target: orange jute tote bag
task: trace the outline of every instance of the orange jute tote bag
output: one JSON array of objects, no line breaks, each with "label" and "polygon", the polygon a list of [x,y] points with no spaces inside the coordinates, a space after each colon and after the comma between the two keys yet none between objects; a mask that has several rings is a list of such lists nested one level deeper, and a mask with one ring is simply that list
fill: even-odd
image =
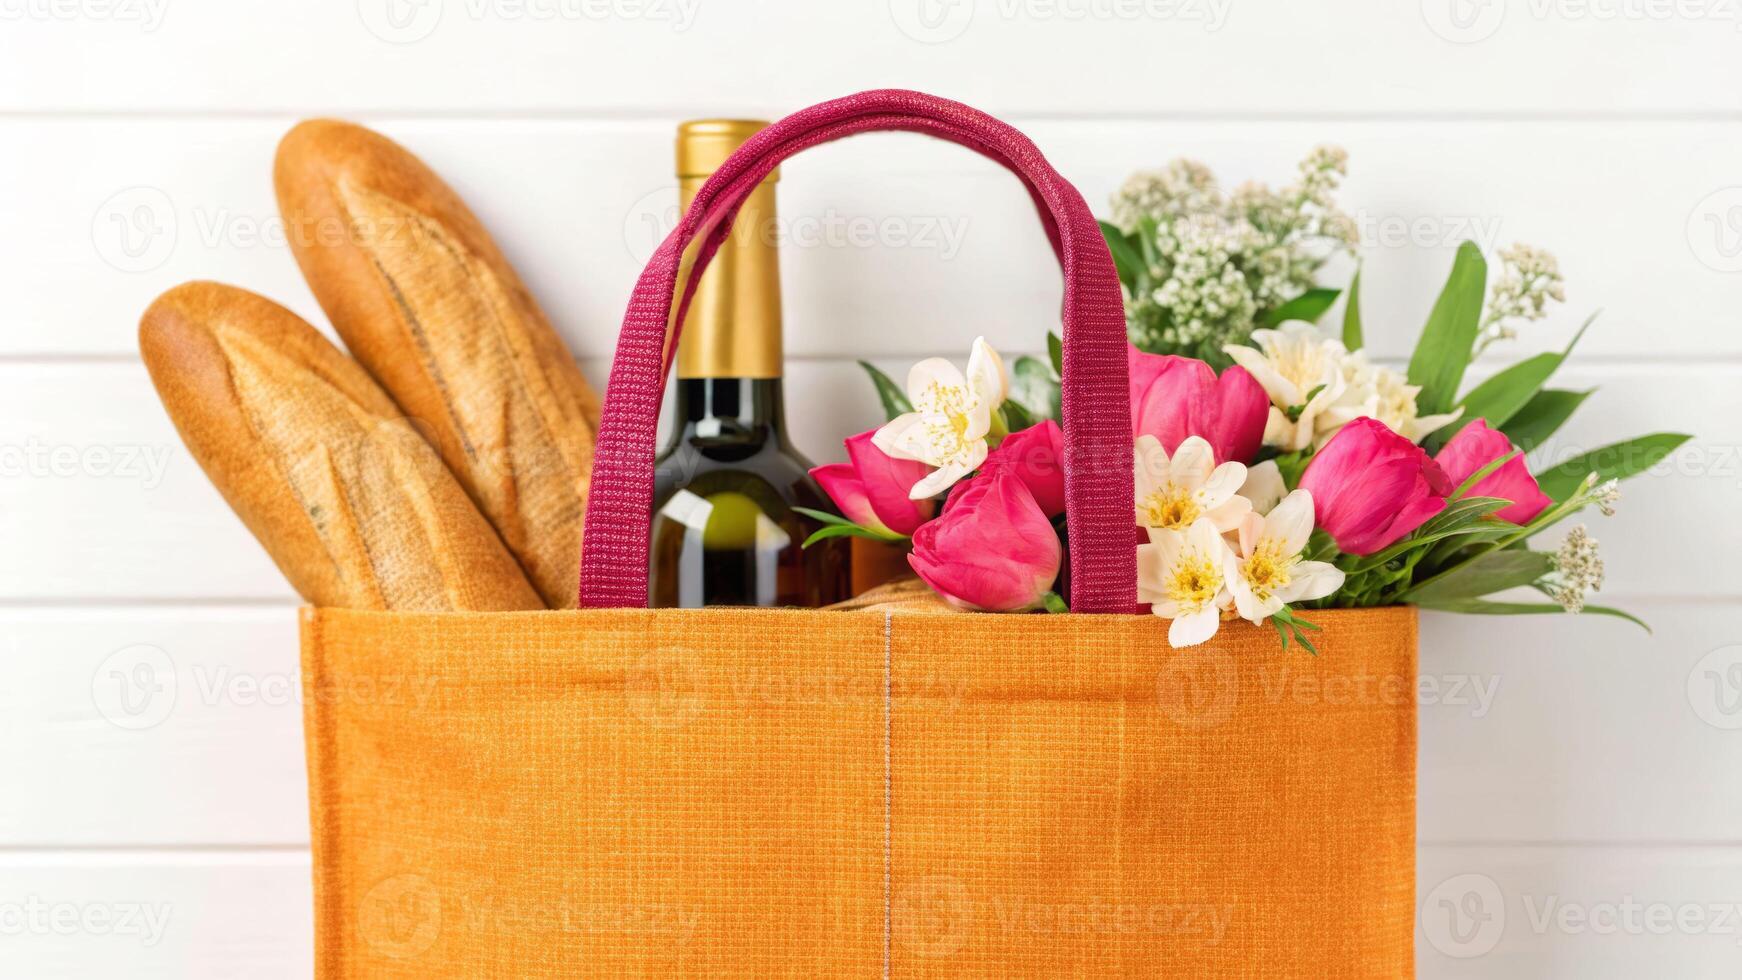
[{"label": "orange jute tote bag", "polygon": [[[1119,282],[1086,203],[1021,134],[971,108],[918,93],[878,90],[803,110],[755,136],[709,180],[635,287],[608,388],[585,536],[580,609],[566,612],[419,614],[307,609],[302,626],[319,977],[1401,977],[1413,974],[1416,619],[1411,608],[1317,611],[1319,656],[1281,650],[1274,633],[1232,622],[1203,647],[1170,650],[1163,620],[1135,613],[1131,440]],[[1006,165],[1027,184],[1064,268],[1065,463],[1073,604],[1072,615],[949,614],[891,605],[853,610],[647,609],[647,542],[657,406],[689,286],[678,292],[684,249],[696,243],[690,284],[729,230],[738,202],[788,154],[857,132],[895,129],[949,138]]]}]

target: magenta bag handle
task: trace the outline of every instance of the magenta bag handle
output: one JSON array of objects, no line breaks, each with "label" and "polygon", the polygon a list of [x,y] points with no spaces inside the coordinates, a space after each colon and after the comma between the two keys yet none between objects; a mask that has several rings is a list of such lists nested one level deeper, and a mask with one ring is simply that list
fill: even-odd
[{"label": "magenta bag handle", "polygon": [[[1098,225],[1079,192],[1048,165],[1034,144],[1014,128],[963,104],[908,90],[874,90],[823,103],[790,115],[752,136],[703,184],[687,213],[651,257],[630,296],[606,392],[585,523],[578,605],[592,608],[643,607],[647,605],[649,545],[658,416],[678,332],[695,286],[710,258],[729,234],[740,203],[783,159],[812,146],[862,132],[892,130],[920,132],[959,143],[1000,163],[1020,176],[1036,203],[1064,272],[1063,349],[1064,468],[1074,611],[1132,613],[1136,610],[1132,437],[1129,406],[1127,349],[1121,287]],[[705,234],[673,319],[671,315],[682,255],[694,239]]]}]

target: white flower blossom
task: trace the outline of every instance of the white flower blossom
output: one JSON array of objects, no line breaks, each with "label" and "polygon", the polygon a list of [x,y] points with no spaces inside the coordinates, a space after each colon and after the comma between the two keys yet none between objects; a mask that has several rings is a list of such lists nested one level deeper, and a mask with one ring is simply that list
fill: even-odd
[{"label": "white flower blossom", "polygon": [[1226,345],[1223,350],[1258,381],[1272,401],[1263,441],[1286,452],[1307,449],[1322,445],[1348,423],[1362,417],[1373,417],[1415,443],[1458,417],[1458,412],[1421,417],[1416,402],[1420,387],[1408,384],[1401,372],[1370,363],[1361,352],[1348,352],[1341,343],[1322,334],[1314,324],[1291,320],[1272,330],[1255,330],[1251,338],[1257,346]]},{"label": "white flower blossom", "polygon": [[1314,527],[1314,508],[1311,494],[1302,488],[1291,492],[1265,516],[1249,512],[1238,530],[1236,549],[1229,552],[1226,578],[1237,613],[1256,626],[1273,616],[1290,602],[1318,599],[1331,594],[1342,587],[1346,574],[1328,562],[1303,560],[1303,553]]},{"label": "white flower blossom", "polygon": [[1155,615],[1170,619],[1169,642],[1173,648],[1192,646],[1209,640],[1219,628],[1222,610],[1231,602],[1227,587],[1226,572],[1230,558],[1230,549],[1211,520],[1201,518],[1183,531],[1165,530],[1151,532],[1151,543],[1137,546],[1139,602],[1149,602]]},{"label": "white flower blossom", "polygon": [[909,495],[915,500],[936,496],[979,467],[988,456],[992,417],[1008,396],[1009,381],[1000,356],[981,338],[975,339],[965,375],[945,358],[929,358],[911,368],[906,391],[914,410],[894,418],[876,432],[871,441],[879,450],[894,458],[920,461],[937,468],[913,486]]},{"label": "white flower blossom", "polygon": [[1136,440],[1135,504],[1137,525],[1154,530],[1183,531],[1201,519],[1208,521],[1220,531],[1233,530],[1251,509],[1250,500],[1237,494],[1247,478],[1247,467],[1232,461],[1216,464],[1212,447],[1204,438],[1194,435],[1183,440],[1171,456],[1154,436],[1144,435]]}]

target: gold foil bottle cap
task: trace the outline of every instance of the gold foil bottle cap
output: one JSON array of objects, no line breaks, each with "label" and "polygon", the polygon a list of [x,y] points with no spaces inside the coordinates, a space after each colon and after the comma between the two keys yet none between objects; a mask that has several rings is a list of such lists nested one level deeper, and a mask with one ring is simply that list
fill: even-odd
[{"label": "gold foil bottle cap", "polygon": [[[751,190],[740,204],[732,233],[719,248],[697,286],[677,349],[677,369],[679,378],[778,378],[781,374],[782,344],[775,188],[776,170]],[[746,140],[768,125],[761,120],[705,119],[680,123],[675,144],[681,208],[687,210],[703,184]],[[688,278],[697,246],[692,242],[683,259],[679,277]]]},{"label": "gold foil bottle cap", "polygon": [[[681,179],[704,178],[716,171],[732,153],[754,134],[769,125],[768,121],[743,119],[704,119],[684,122],[678,126],[676,158],[677,162],[677,176]],[[765,179],[771,181],[778,179],[778,168]]]}]

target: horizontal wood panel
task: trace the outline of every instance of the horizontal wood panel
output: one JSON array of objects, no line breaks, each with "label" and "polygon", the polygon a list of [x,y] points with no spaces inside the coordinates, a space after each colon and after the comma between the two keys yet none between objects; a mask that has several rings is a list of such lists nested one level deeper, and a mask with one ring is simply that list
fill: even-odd
[{"label": "horizontal wood panel", "polygon": [[[139,364],[0,364],[0,539],[31,560],[0,563],[0,599],[291,599],[281,577],[183,449]],[[1696,433],[1700,438],[1665,464],[1629,483],[1619,517],[1587,519],[1606,549],[1611,594],[1724,597],[1742,594],[1742,567],[1720,558],[1742,547],[1742,524],[1720,519],[1742,500],[1742,396],[1730,367],[1611,365],[1567,370],[1556,383],[1601,389],[1563,433],[1539,452],[1554,461],[1653,429]],[[882,420],[874,394],[860,369],[850,361],[820,360],[794,363],[788,375],[789,416],[796,441],[821,463],[842,458],[838,440]],[[588,375],[601,384],[606,366],[588,361]],[[908,362],[883,360],[884,369],[902,375]]]},{"label": "horizontal wood panel", "polygon": [[[1742,656],[1735,630],[1742,608],[1734,602],[1635,601],[1628,605],[1654,626],[1653,635],[1615,619],[1551,617],[1505,618],[1425,616],[1421,655],[1420,837],[1425,843],[1541,841],[1742,841],[1742,784],[1729,776],[1742,766],[1742,689],[1731,672]],[[0,731],[10,745],[54,746],[54,751],[0,754],[0,846],[295,845],[307,840],[298,663],[293,606],[257,608],[16,609],[0,611]],[[1395,697],[1388,689],[1329,693],[1291,681],[1284,664],[1267,683],[1278,698]],[[388,680],[367,696],[395,696]]]},{"label": "horizontal wood panel", "polygon": [[312,904],[308,853],[26,853],[0,853],[0,965],[7,976],[40,980],[78,980],[95,977],[125,977],[134,980],[187,980],[191,978],[308,978],[313,974]]},{"label": "horizontal wood panel", "polygon": [[[1736,905],[1742,892],[1742,851],[1735,848],[1427,847],[1417,853],[1417,975],[1424,980],[1627,980],[1653,975],[1688,980],[1731,980],[1739,963]],[[145,980],[198,977],[306,978],[313,969],[308,858],[305,853],[51,853],[0,855],[0,906],[20,909],[19,927],[0,935],[0,958],[10,975],[48,980],[117,975]]]},{"label": "horizontal wood panel", "polygon": [[[1187,154],[1212,164],[1230,187],[1249,179],[1284,184],[1307,149],[1327,140],[1349,148],[1352,172],[1342,198],[1364,241],[1364,310],[1370,344],[1380,356],[1406,357],[1464,237],[1490,251],[1518,240],[1550,248],[1563,262],[1570,302],[1548,322],[1527,328],[1521,350],[1562,345],[1589,313],[1604,310],[1583,351],[1598,358],[1742,358],[1742,334],[1730,327],[1742,271],[1742,242],[1727,219],[1742,200],[1733,160],[1742,159],[1742,129],[1728,123],[1666,122],[1068,122],[1040,120],[1024,126],[1100,214],[1129,172]],[[290,257],[269,184],[274,145],[294,116],[238,119],[0,119],[0,145],[28,146],[30,152],[0,155],[0,181],[12,229],[0,242],[0,268],[29,271],[30,289],[13,290],[0,356],[132,353],[138,316],[155,294],[183,279],[217,279],[253,288],[320,322],[317,310]],[[982,332],[1003,349],[1033,348],[1057,322],[1060,277],[1017,181],[967,151],[910,136],[871,136],[811,152],[785,167],[781,203],[788,349],[801,357],[905,355]],[[492,229],[580,357],[609,356],[629,289],[656,242],[675,221],[671,118],[599,122],[384,119],[374,121],[445,173]],[[1346,281],[1350,265],[1339,262],[1326,279]]]},{"label": "horizontal wood panel", "polygon": [[880,85],[932,90],[1000,112],[1371,112],[1734,111],[1736,14],[1731,5],[1549,2],[1460,6],[1436,0],[1361,5],[1280,0],[880,0],[871,3],[819,4],[796,0],[343,0],[258,8],[208,0],[13,4],[0,40],[0,108],[19,110],[351,110],[373,108],[457,111],[625,112],[677,106],[700,113],[772,112]]},{"label": "horizontal wood panel", "polygon": [[1447,980],[1514,978],[1518,980],[1620,980],[1652,976],[1694,980],[1723,980],[1737,975],[1742,956],[1742,851],[1735,848],[1425,847],[1418,851],[1417,896],[1417,976]]}]

